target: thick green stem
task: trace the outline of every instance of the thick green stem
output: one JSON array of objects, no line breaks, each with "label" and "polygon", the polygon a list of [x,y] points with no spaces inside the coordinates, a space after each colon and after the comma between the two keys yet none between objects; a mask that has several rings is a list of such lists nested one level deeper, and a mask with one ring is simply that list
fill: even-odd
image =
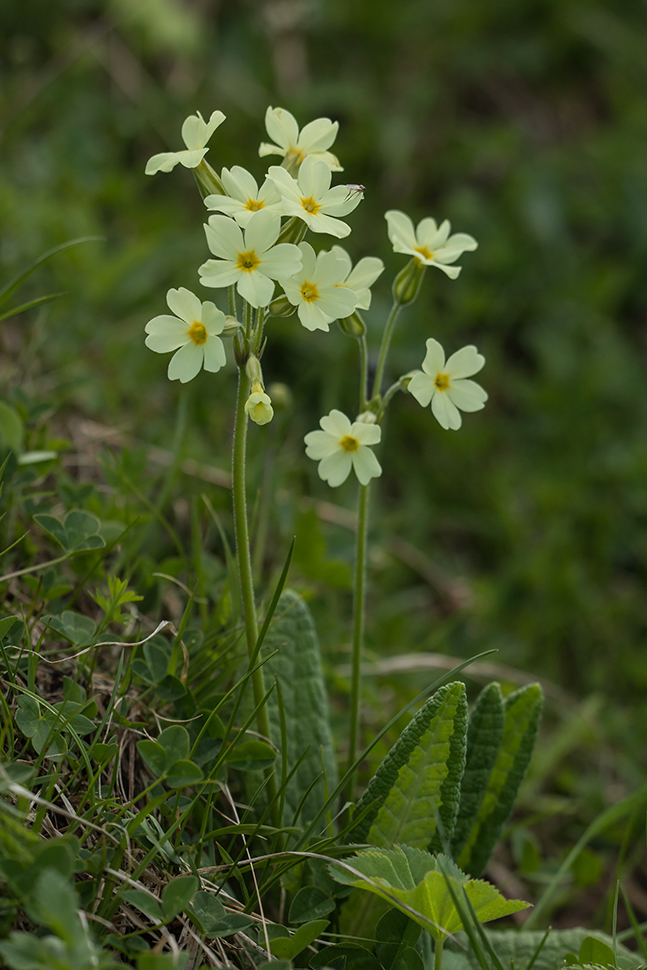
[{"label": "thick green stem", "polygon": [[[368,515],[368,497],[370,485],[360,485],[355,567],[354,603],[350,719],[348,762],[348,770],[352,769],[357,756],[360,715],[361,676],[361,667],[364,633],[365,611],[366,560]],[[351,801],[353,795],[354,773],[349,776],[346,792],[346,801]]]},{"label": "thick green stem", "polygon": [[401,307],[401,303],[395,300],[386,323],[381,343],[375,377],[373,388],[373,397],[380,393],[385,364],[395,323]]},{"label": "thick green stem", "polygon": [[444,939],[435,939],[435,965],[434,970],[441,970],[442,954]]},{"label": "thick green stem", "polygon": [[359,414],[366,410],[366,397],[368,378],[368,357],[366,335],[362,334],[358,341],[359,346],[360,364],[360,377]]},{"label": "thick green stem", "polygon": [[[248,418],[244,408],[249,392],[249,381],[243,368],[239,368],[239,375],[234,435],[232,470],[232,482],[234,522],[240,590],[250,667],[255,660],[256,648],[258,638],[258,627],[255,604],[246,505],[246,443]],[[257,724],[259,733],[269,739],[271,735],[267,706],[262,703],[265,696],[264,680],[262,667],[258,667],[251,675],[255,705],[258,709]],[[270,768],[268,774],[268,788],[270,799],[276,795],[276,776]]]}]

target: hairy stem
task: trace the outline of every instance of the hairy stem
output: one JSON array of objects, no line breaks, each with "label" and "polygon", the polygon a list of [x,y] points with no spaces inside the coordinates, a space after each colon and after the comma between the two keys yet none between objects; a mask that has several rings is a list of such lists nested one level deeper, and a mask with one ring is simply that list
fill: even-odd
[{"label": "hairy stem", "polygon": [[395,300],[387,320],[382,338],[376,370],[373,388],[373,397],[380,393],[386,359],[390,344],[395,323],[401,307],[400,301]]},{"label": "hairy stem", "polygon": [[[352,665],[348,765],[348,771],[352,769],[356,760],[359,734],[361,683],[361,667],[365,618],[365,591],[369,485],[360,486],[355,567],[353,636],[352,651]],[[353,795],[354,771],[349,777],[346,790],[346,801],[351,801]]]}]

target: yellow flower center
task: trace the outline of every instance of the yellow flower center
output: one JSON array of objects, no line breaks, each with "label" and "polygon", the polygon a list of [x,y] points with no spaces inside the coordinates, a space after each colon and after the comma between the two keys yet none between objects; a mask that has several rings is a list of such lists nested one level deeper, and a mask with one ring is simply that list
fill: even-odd
[{"label": "yellow flower center", "polygon": [[254,271],[260,263],[260,261],[253,250],[248,252],[238,253],[237,268],[249,272]]},{"label": "yellow flower center", "polygon": [[339,443],[342,449],[346,452],[350,452],[358,450],[359,446],[359,441],[354,436],[346,435],[341,439]]},{"label": "yellow flower center", "polygon": [[425,259],[430,260],[434,258],[434,253],[431,252],[428,247],[424,246],[425,247],[414,247],[415,251],[421,254]]},{"label": "yellow flower center", "polygon": [[304,301],[311,303],[317,300],[319,297],[318,289],[315,283],[304,282],[301,287],[300,291]]},{"label": "yellow flower center", "polygon": [[207,339],[207,333],[204,324],[198,321],[194,321],[191,325],[188,331],[188,334],[191,340],[197,345],[202,345],[206,343]]},{"label": "yellow flower center", "polygon": [[260,200],[249,198],[245,206],[247,210],[254,212],[261,210],[264,206],[264,201]]},{"label": "yellow flower center", "polygon": [[308,198],[301,198],[301,204],[305,211],[311,214],[316,215],[319,211],[321,209],[321,205],[316,202],[312,196]]},{"label": "yellow flower center", "polygon": [[434,384],[436,388],[440,391],[444,391],[448,389],[450,385],[450,378],[448,374],[441,374],[439,373],[434,380]]}]

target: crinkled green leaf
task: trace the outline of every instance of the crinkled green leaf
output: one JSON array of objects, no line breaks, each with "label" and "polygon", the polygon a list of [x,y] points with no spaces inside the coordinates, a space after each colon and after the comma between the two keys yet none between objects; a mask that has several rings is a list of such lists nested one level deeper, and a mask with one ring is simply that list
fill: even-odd
[{"label": "crinkled green leaf", "polygon": [[[339,882],[372,892],[396,906],[401,903],[413,909],[415,913],[406,911],[409,916],[430,932],[437,941],[462,928],[462,923],[447,885],[445,874],[439,870],[436,857],[422,850],[404,845],[388,849],[366,849],[344,861],[363,874],[363,879],[335,865],[329,865],[330,874]],[[520,900],[506,900],[495,887],[485,881],[471,879],[445,856],[440,856],[445,872],[458,893],[465,892],[480,922],[486,922],[527,908],[530,904]]]},{"label": "crinkled green leaf", "polygon": [[60,633],[78,647],[83,647],[92,644],[97,626],[89,617],[66,609],[60,616],[47,617],[50,628]]}]

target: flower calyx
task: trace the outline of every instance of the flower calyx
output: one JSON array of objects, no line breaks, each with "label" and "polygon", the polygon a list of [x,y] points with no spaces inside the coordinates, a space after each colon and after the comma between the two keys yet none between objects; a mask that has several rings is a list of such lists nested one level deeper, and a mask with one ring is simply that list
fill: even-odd
[{"label": "flower calyx", "polygon": [[424,275],[425,267],[418,259],[414,257],[403,268],[395,277],[392,288],[394,301],[401,306],[405,306],[414,302],[418,295]]}]

